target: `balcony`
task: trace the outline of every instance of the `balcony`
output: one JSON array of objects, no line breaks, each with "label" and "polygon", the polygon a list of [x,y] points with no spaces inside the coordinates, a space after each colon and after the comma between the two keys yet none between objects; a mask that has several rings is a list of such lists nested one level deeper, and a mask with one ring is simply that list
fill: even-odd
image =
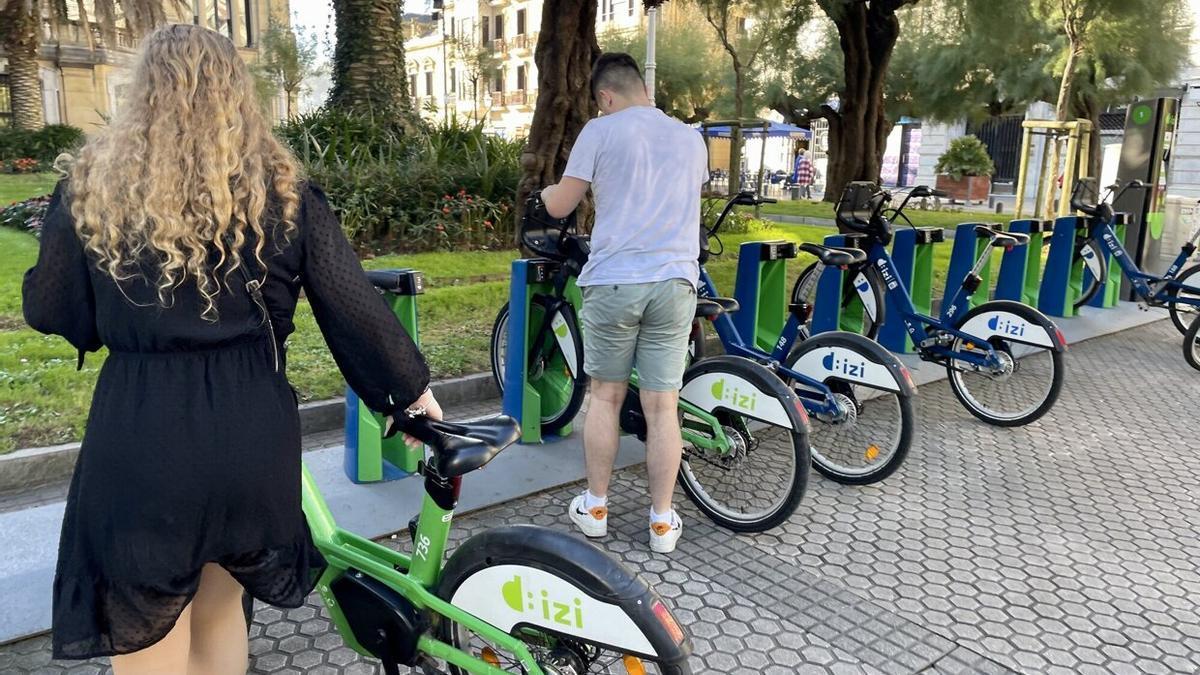
[{"label": "balcony", "polygon": [[526,91],[521,90],[505,93],[505,105],[512,107],[524,105],[526,101]]},{"label": "balcony", "polygon": [[508,42],[502,38],[492,39],[490,43],[490,48],[493,53],[502,56],[507,56],[508,50]]},{"label": "balcony", "polygon": [[109,49],[127,50],[131,51],[136,48],[137,40],[133,33],[125,28],[117,28],[115,32],[115,40],[106,41],[98,25],[93,22],[86,25],[79,21],[55,21],[45,17],[42,22],[43,42],[47,44],[58,44],[63,46],[92,47],[97,51]]},{"label": "balcony", "polygon": [[489,6],[497,9],[506,7],[510,4],[510,0],[489,0]]},{"label": "balcony", "polygon": [[515,52],[523,54],[536,48],[538,32],[528,33],[515,36],[511,39],[511,49]]}]

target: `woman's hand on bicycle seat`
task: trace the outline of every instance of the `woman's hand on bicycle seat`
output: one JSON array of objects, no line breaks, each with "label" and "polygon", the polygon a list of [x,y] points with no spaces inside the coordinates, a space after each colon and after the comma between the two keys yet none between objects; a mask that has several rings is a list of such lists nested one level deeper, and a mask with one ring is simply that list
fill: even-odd
[{"label": "woman's hand on bicycle seat", "polygon": [[[413,416],[420,415],[439,421],[443,419],[443,412],[431,389],[427,389],[418,399],[404,411],[392,416],[406,415]],[[405,443],[411,447],[418,447],[422,445],[421,441],[407,434],[404,434]],[[392,420],[394,425],[396,420]]]}]

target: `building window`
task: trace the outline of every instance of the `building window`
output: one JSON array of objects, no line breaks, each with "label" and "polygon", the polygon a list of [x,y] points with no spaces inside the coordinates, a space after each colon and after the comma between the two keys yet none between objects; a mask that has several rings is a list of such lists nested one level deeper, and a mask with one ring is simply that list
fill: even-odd
[{"label": "building window", "polygon": [[628,16],[634,16],[636,4],[636,0],[628,0]]},{"label": "building window", "polygon": [[11,98],[9,86],[9,76],[6,74],[0,74],[0,128],[12,126],[12,115]]},{"label": "building window", "polygon": [[451,69],[449,74],[450,78],[449,92],[454,92],[458,90],[457,83],[457,69]]},{"label": "building window", "polygon": [[517,25],[516,30],[517,35],[524,35],[526,32],[526,9],[518,9],[516,16]]},{"label": "building window", "polygon": [[517,68],[517,91],[526,91],[526,65],[519,65]]},{"label": "building window", "polygon": [[416,74],[412,74],[410,77],[410,95],[414,97],[418,95],[417,85],[418,79]]},{"label": "building window", "polygon": [[253,6],[253,0],[243,0],[245,44],[248,47],[254,46],[254,40],[253,25],[255,14]]},{"label": "building window", "polygon": [[498,68],[493,71],[492,78],[492,92],[504,92],[504,76],[503,69]]},{"label": "building window", "polygon": [[211,21],[208,25],[225,37],[232,39],[232,7],[231,0],[212,0],[212,8]]},{"label": "building window", "polygon": [[504,31],[503,14],[494,16],[495,25],[494,36],[497,40],[504,38]]},{"label": "building window", "polygon": [[486,46],[490,41],[490,29],[491,23],[485,19],[482,22],[481,26],[482,34],[482,43]]},{"label": "building window", "polygon": [[737,33],[740,35],[746,35],[748,31],[747,23],[747,19],[744,17],[739,17],[737,20]]},{"label": "building window", "polygon": [[433,86],[434,88],[434,75],[433,71],[427,71],[423,74],[425,75],[425,80],[426,96],[434,96]]},{"label": "building window", "polygon": [[603,22],[612,21],[614,18],[614,0],[600,0],[600,20]]}]

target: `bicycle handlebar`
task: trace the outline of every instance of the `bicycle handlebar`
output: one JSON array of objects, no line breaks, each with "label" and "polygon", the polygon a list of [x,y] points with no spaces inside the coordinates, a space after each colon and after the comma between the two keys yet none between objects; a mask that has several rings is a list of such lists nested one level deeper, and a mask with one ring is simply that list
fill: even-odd
[{"label": "bicycle handlebar", "polygon": [[758,196],[753,190],[743,190],[728,199],[712,228],[706,230],[708,236],[710,237],[715,235],[725,219],[732,210],[734,206],[755,206],[763,204],[773,204],[778,202],[777,199]]},{"label": "bicycle handlebar", "polygon": [[1086,178],[1080,178],[1076,182],[1072,192],[1070,203],[1072,208],[1089,216],[1100,219],[1106,222],[1111,222],[1115,216],[1112,206],[1130,188],[1145,189],[1145,183],[1139,180],[1132,180],[1122,186],[1117,182],[1106,189],[1107,194],[1111,195],[1111,199],[1101,199],[1097,197],[1098,201],[1094,203],[1085,202],[1082,192],[1094,183],[1094,179]]}]

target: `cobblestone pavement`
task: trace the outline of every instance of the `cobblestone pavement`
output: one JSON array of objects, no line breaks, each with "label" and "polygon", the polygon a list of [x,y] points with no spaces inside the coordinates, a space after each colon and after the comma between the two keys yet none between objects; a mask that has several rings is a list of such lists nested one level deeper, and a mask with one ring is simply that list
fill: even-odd
[{"label": "cobblestone pavement", "polygon": [[[1181,360],[1179,334],[1166,321],[1077,345],[1067,354],[1067,383],[1058,405],[1039,423],[1018,429],[989,428],[958,406],[944,381],[923,387],[918,398],[919,435],[904,467],[881,485],[858,488],[838,485],[814,475],[804,502],[789,523],[765,535],[734,535],[712,526],[679,495],[687,528],[677,553],[668,558],[647,552],[642,469],[622,471],[613,492],[610,534],[603,547],[643,574],[667,598],[695,641],[694,670],[706,673],[1200,673],[1200,570],[1200,508],[1194,425],[1200,405],[1200,377]],[[316,602],[294,611],[259,608],[252,631],[253,672],[372,673],[375,667],[343,646]],[[580,487],[573,485],[472,514],[456,522],[455,541],[494,525],[521,521],[566,528],[565,503]],[[0,648],[0,672],[102,672],[100,662],[67,666],[49,662],[47,637]]]}]

